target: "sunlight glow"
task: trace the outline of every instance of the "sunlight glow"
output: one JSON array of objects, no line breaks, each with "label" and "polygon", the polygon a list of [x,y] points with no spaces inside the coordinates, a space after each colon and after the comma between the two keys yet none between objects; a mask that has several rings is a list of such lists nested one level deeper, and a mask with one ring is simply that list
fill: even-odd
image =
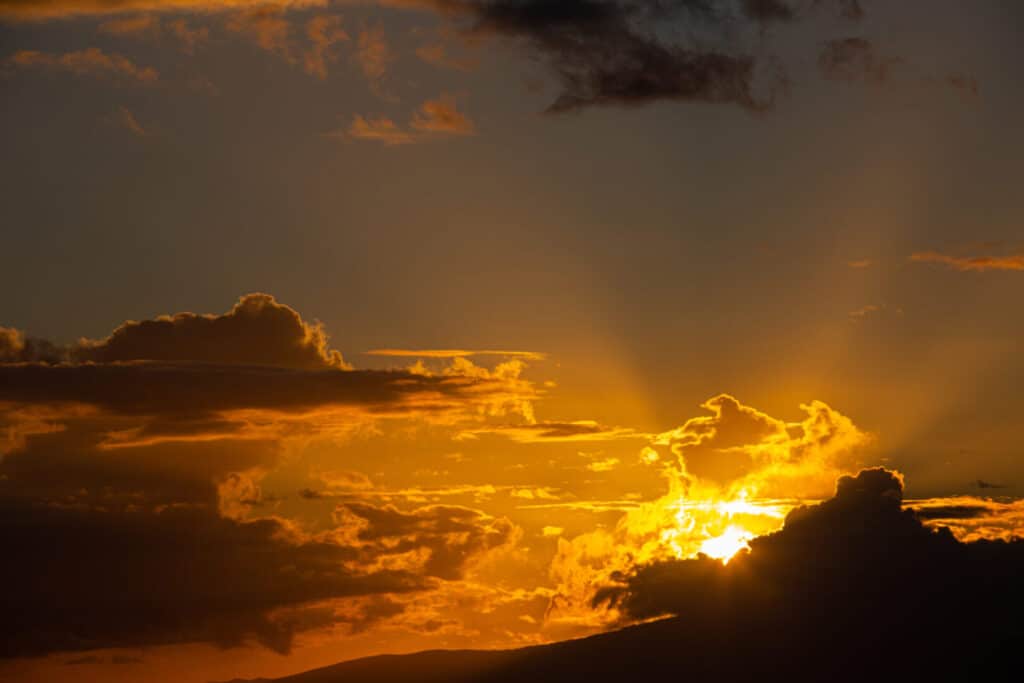
[{"label": "sunlight glow", "polygon": [[704,541],[700,547],[700,552],[710,557],[721,560],[726,563],[739,551],[748,547],[749,540],[754,537],[754,534],[737,526],[729,526],[722,535]]}]

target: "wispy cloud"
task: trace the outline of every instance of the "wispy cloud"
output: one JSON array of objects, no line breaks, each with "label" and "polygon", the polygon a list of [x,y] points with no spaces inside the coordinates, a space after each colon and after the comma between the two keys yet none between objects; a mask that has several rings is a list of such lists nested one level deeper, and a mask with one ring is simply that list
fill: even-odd
[{"label": "wispy cloud", "polygon": [[363,352],[367,355],[413,358],[434,358],[443,359],[474,356],[502,356],[515,357],[536,361],[546,359],[547,355],[540,352],[516,350],[425,349],[382,348]]},{"label": "wispy cloud", "polygon": [[1001,256],[988,255],[970,256],[956,256],[933,251],[913,253],[908,259],[913,262],[939,264],[960,271],[974,272],[993,271],[1024,271],[1024,254],[1012,254]]},{"label": "wispy cloud", "polygon": [[475,123],[466,115],[457,109],[455,98],[448,95],[442,95],[437,98],[425,101],[412,115],[406,128],[387,116],[372,117],[355,114],[347,129],[329,132],[325,136],[345,140],[375,141],[389,146],[404,145],[423,142],[443,137],[475,135],[476,131]]},{"label": "wispy cloud", "polygon": [[5,60],[7,65],[17,68],[47,68],[96,77],[110,77],[142,84],[152,84],[158,80],[159,74],[155,68],[141,66],[123,55],[105,52],[99,48],[92,47],[81,50],[62,53],[52,53],[33,50],[22,50],[15,53]]}]

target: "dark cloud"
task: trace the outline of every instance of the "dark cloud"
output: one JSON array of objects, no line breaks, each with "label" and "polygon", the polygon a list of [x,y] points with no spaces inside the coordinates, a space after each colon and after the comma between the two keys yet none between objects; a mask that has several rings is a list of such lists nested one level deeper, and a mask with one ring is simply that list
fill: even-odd
[{"label": "dark cloud", "polygon": [[340,352],[329,348],[327,336],[319,323],[306,323],[295,310],[278,302],[269,294],[256,293],[243,296],[231,310],[221,315],[204,315],[186,312],[138,322],[130,321],[120,326],[106,339],[99,341],[83,340],[69,351],[73,361],[105,363],[140,360],[166,362],[180,361],[240,365],[259,365],[310,370],[346,367]]},{"label": "dark cloud", "polygon": [[267,295],[248,295],[225,315],[181,314],[121,325],[108,339],[59,347],[30,339],[11,329],[0,330],[0,562],[0,657],[38,656],[54,652],[204,642],[228,647],[253,640],[282,653],[288,651],[296,633],[341,623],[354,632],[399,613],[405,604],[387,596],[431,588],[443,579],[456,579],[482,555],[514,543],[520,531],[509,522],[462,507],[430,506],[410,511],[359,504],[347,505],[315,535],[293,519],[274,516],[278,499],[261,491],[260,478],[277,464],[286,438],[295,433],[329,435],[380,416],[475,415],[499,395],[531,386],[517,376],[520,360],[495,373],[465,362],[441,375],[348,369],[321,329]]},{"label": "dark cloud", "polygon": [[281,520],[267,518],[244,522],[224,518],[209,509],[171,506],[158,511],[109,510],[7,500],[0,501],[0,541],[6,559],[0,568],[0,600],[5,606],[5,617],[0,623],[0,657],[35,656],[52,652],[204,641],[230,647],[252,639],[280,652],[288,651],[297,625],[275,613],[279,609],[297,607],[335,598],[411,590],[424,587],[423,578],[395,570],[361,571],[353,564],[358,552],[337,542],[298,535]]},{"label": "dark cloud", "polygon": [[[521,364],[492,373],[457,358],[460,365],[437,376],[407,371],[363,371],[349,369],[338,351],[330,348],[321,325],[304,321],[297,312],[264,294],[249,294],[223,315],[184,313],[120,325],[106,340],[82,340],[65,348],[0,327],[0,408],[0,425],[13,433],[69,423],[99,411],[108,422],[103,447],[112,447],[214,438],[267,438],[269,429],[305,429],[318,422],[310,414],[331,414],[335,425],[350,425],[382,416],[471,414],[486,404],[489,413],[521,412],[534,391],[530,383],[517,377]],[[40,410],[48,411],[47,421],[38,416]]]},{"label": "dark cloud", "polygon": [[1024,570],[1024,541],[960,543],[946,529],[926,529],[913,511],[903,508],[901,476],[883,469],[872,469],[839,479],[834,497],[821,504],[793,509],[781,531],[752,540],[750,551],[733,558],[727,565],[702,555],[695,559],[654,562],[635,569],[597,595],[596,601],[617,606],[632,620],[668,618],[596,636],[517,650],[484,652],[433,651],[406,656],[362,659],[279,680],[291,683],[398,681],[522,683],[529,681],[583,680],[593,683],[656,678],[707,681],[792,680],[797,681],[1016,680],[1020,671],[1019,653],[1024,637],[1019,621],[1024,595],[1019,578]]},{"label": "dark cloud", "polygon": [[853,37],[825,42],[818,58],[818,66],[823,77],[830,80],[850,82],[884,83],[891,77],[893,70],[903,61],[896,57],[881,57],[877,55],[872,43],[864,38]]},{"label": "dark cloud", "polygon": [[[803,657],[802,665],[823,664],[841,668],[848,662],[863,673],[858,657],[869,652],[891,651],[903,661],[890,661],[889,677],[938,670],[961,671],[976,666],[985,671],[993,663],[984,657],[1005,658],[1024,638],[1015,623],[1024,599],[1018,578],[1024,570],[1024,542],[982,541],[961,544],[946,528],[927,528],[915,511],[902,507],[902,477],[883,469],[872,469],[838,480],[835,497],[821,504],[793,509],[781,531],[751,540],[749,552],[742,552],[725,565],[705,557],[644,565],[600,592],[595,600],[616,606],[632,619],[679,614],[680,629],[719,631],[725,622],[787,657]],[[774,659],[764,664],[766,671],[789,671],[787,663]],[[957,652],[938,659],[939,643],[955,644]],[[761,671],[756,664],[748,672]]]},{"label": "dark cloud", "polygon": [[563,91],[547,109],[555,114],[597,105],[636,105],[661,100],[732,104],[756,113],[770,109],[783,82],[775,73],[759,81],[758,60],[729,46],[699,48],[682,40],[665,37],[665,33],[679,35],[674,29],[689,26],[711,34],[734,19],[718,12],[718,4],[699,2],[638,2],[627,0],[572,0],[567,2],[500,0],[468,4],[464,6],[475,16],[475,33],[498,35],[527,41],[542,55],[559,79]]},{"label": "dark cloud", "polygon": [[745,14],[752,19],[763,22],[778,21],[790,21],[794,19],[796,15],[796,10],[788,3],[781,0],[743,0],[742,7]]},{"label": "dark cloud", "polygon": [[975,486],[980,489],[999,489],[1006,488],[1006,486],[985,481],[985,480],[978,479],[975,483]]},{"label": "dark cloud", "polygon": [[33,362],[56,363],[66,358],[66,350],[46,340],[32,337],[27,337],[20,331],[12,328],[0,327],[0,363],[16,363]]},{"label": "dark cloud", "polygon": [[979,517],[989,513],[989,508],[981,505],[946,505],[944,506],[929,506],[914,509],[918,518],[924,521],[935,519],[970,519]]}]

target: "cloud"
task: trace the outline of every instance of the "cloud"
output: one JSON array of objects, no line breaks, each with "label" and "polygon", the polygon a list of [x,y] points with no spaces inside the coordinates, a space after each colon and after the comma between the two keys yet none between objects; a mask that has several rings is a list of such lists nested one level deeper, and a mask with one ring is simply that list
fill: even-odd
[{"label": "cloud", "polygon": [[945,77],[946,83],[951,87],[973,97],[977,97],[979,93],[980,89],[977,79],[972,76],[964,74],[950,74]]},{"label": "cloud", "polygon": [[243,296],[229,312],[219,315],[181,313],[138,322],[129,321],[117,328],[108,338],[96,341],[83,339],[70,350],[70,357],[77,362],[111,363],[125,361],[180,361],[242,365],[260,365],[308,370],[345,369],[349,368],[339,352],[328,347],[328,338],[320,323],[306,323],[295,310],[276,301],[272,295],[255,293]]},{"label": "cloud", "polygon": [[136,36],[159,31],[160,26],[158,17],[151,14],[142,14],[134,16],[111,19],[100,24],[98,31],[117,36]]},{"label": "cloud", "polygon": [[472,135],[476,133],[475,123],[457,109],[455,98],[451,96],[443,95],[436,99],[425,101],[414,114],[410,124],[412,129],[425,133],[435,133],[455,135]]},{"label": "cloud", "polygon": [[0,541],[9,560],[0,569],[0,594],[11,618],[0,623],[0,657],[39,656],[50,652],[200,642],[231,646],[254,640],[279,652],[287,652],[298,627],[277,610],[307,606],[333,598],[423,589],[423,579],[403,571],[361,571],[353,566],[358,551],[329,539],[298,535],[285,522],[270,517],[248,522],[224,518],[207,509],[171,507],[158,511],[111,511],[19,502],[6,495],[0,502]]},{"label": "cloud", "polygon": [[328,498],[335,512],[313,525],[309,518],[280,516],[288,501],[268,490],[266,476],[281,465],[293,439],[305,435],[322,439],[380,418],[438,419],[455,426],[506,410],[492,400],[514,386],[514,411],[522,411],[521,359],[492,370],[462,360],[435,375],[350,369],[320,327],[267,294],[251,294],[219,316],[184,313],[122,324],[107,339],[79,341],[63,347],[43,343],[10,328],[0,328],[0,543],[6,561],[0,569],[0,600],[12,616],[0,625],[0,657],[40,656],[55,652],[202,642],[227,647],[253,642],[286,653],[298,633],[345,624],[351,633],[396,617],[406,608],[400,594],[433,590],[441,581],[459,581],[491,557],[512,550],[523,532],[508,520],[464,506],[428,504],[439,495],[489,496],[497,489],[377,490],[366,476],[346,470],[321,470],[325,491],[299,495],[309,508]]},{"label": "cloud", "polygon": [[452,580],[460,578],[471,564],[480,560],[484,554],[510,548],[521,536],[521,531],[506,518],[494,518],[476,510],[454,505],[431,505],[404,512],[390,504],[381,506],[365,503],[348,502],[337,506],[335,515],[340,527],[353,534],[351,545],[363,554],[359,565],[409,571],[415,574]]},{"label": "cloud", "polygon": [[8,57],[5,61],[6,66],[17,68],[46,68],[64,71],[82,76],[103,77],[145,85],[158,81],[159,75],[155,68],[140,66],[128,58],[118,54],[105,52],[99,48],[94,48],[62,53],[51,53],[32,50],[21,50]]},{"label": "cloud", "polygon": [[871,42],[860,37],[853,37],[825,42],[818,58],[818,66],[823,77],[830,80],[850,82],[884,83],[890,78],[893,71],[904,60],[892,57],[882,58],[877,55]]},{"label": "cloud", "polygon": [[285,7],[277,5],[267,4],[242,10],[231,14],[226,22],[227,30],[248,36],[252,40],[262,49],[278,56],[290,63],[296,62],[291,43],[291,26],[285,15]]},{"label": "cloud", "polygon": [[[327,132],[327,136],[335,138],[379,142],[388,146],[403,145],[430,141],[441,137],[474,135],[476,131],[475,124],[464,114],[457,110],[454,97],[442,95],[438,98],[425,101],[413,114],[410,120],[408,129],[401,127],[388,117],[367,118],[357,114],[346,131]],[[438,357],[437,352],[449,354],[444,357],[458,357],[465,354],[453,353],[454,350],[437,350],[425,352],[424,357]],[[395,349],[385,349],[375,355],[406,355],[405,350]]]},{"label": "cloud", "polygon": [[363,352],[367,355],[398,357],[444,359],[477,356],[499,356],[516,357],[536,361],[546,359],[546,354],[538,352],[515,350],[478,350],[456,349],[408,349],[384,348]]},{"label": "cloud", "polygon": [[309,74],[325,79],[328,73],[327,62],[336,60],[337,56],[332,49],[335,44],[350,40],[348,33],[344,30],[341,18],[337,16],[319,15],[309,20],[306,25],[306,34],[312,47],[304,54],[304,67]]},{"label": "cloud", "polygon": [[679,459],[684,472],[698,479],[729,487],[732,491],[745,490],[751,495],[819,495],[825,492],[835,478],[853,462],[850,457],[871,438],[855,426],[851,420],[820,400],[800,405],[806,417],[798,422],[785,422],[744,404],[728,394],[721,394],[705,402],[702,407],[711,412],[711,416],[692,418],[676,429],[661,434],[655,440],[656,445],[667,446]]},{"label": "cloud", "polygon": [[948,528],[958,540],[966,542],[981,540],[1010,540],[1024,536],[1024,500],[996,500],[971,496],[956,496],[950,497],[915,500],[907,501],[907,507],[913,510],[927,526]]},{"label": "cloud", "polygon": [[478,64],[478,59],[471,57],[461,57],[452,55],[443,43],[433,43],[418,47],[415,52],[418,58],[424,62],[439,67],[466,72],[474,70]]},{"label": "cloud", "polygon": [[461,439],[471,439],[486,435],[502,436],[520,443],[607,441],[625,439],[645,439],[647,435],[628,428],[606,426],[590,420],[567,422],[553,422],[549,421],[515,425],[489,425],[467,429],[460,432],[456,438]]},{"label": "cloud", "polygon": [[563,90],[547,110],[555,114],[599,105],[635,105],[661,100],[730,104],[758,113],[771,108],[783,81],[768,69],[758,86],[758,59],[723,47],[695,47],[662,36],[680,34],[667,30],[673,22],[688,23],[711,32],[731,23],[709,3],[637,3],[618,0],[590,0],[569,3],[499,1],[466,4],[474,18],[474,33],[523,40],[542,55],[558,79]]},{"label": "cloud", "polygon": [[1024,254],[1013,254],[1002,256],[957,256],[931,251],[913,253],[908,259],[913,262],[939,264],[958,271],[969,272],[1002,271],[1024,271]]},{"label": "cloud", "polygon": [[849,319],[854,322],[859,322],[870,316],[878,315],[882,311],[884,307],[872,304],[870,304],[849,312],[848,315]]},{"label": "cloud", "polygon": [[382,26],[376,26],[362,29],[357,38],[357,47],[354,58],[374,91],[381,95],[381,83],[391,64],[396,58],[387,41]]},{"label": "cloud", "polygon": [[171,442],[194,442],[225,438],[277,438],[319,431],[342,434],[374,420],[401,417],[456,422],[512,413],[532,415],[530,403],[539,393],[521,375],[522,361],[507,361],[492,371],[459,358],[438,374],[391,371],[351,370],[338,351],[331,348],[321,325],[304,321],[296,311],[263,293],[243,296],[230,311],[216,316],[185,313],[125,323],[104,340],[81,340],[64,348],[28,337],[17,331],[0,327],[0,402],[19,423],[8,427],[22,435],[39,430],[38,410],[49,410],[55,424],[86,424],[98,413],[106,423],[98,445],[105,449]]},{"label": "cloud", "polygon": [[197,13],[227,11],[265,6],[271,4],[288,8],[301,8],[322,7],[328,4],[325,0],[54,0],[3,0],[0,4],[0,17],[17,20],[45,20],[81,16],[123,14],[146,12],[193,12]]},{"label": "cloud", "polygon": [[858,269],[864,269],[872,267],[874,265],[874,261],[870,259],[863,259],[859,260],[850,261],[846,264],[851,268]]},{"label": "cloud", "polygon": [[176,19],[166,23],[166,27],[177,40],[183,52],[188,55],[193,55],[198,47],[209,41],[209,29],[206,27],[190,27],[188,23],[185,19]]},{"label": "cloud", "polygon": [[[649,562],[620,575],[594,599],[621,611],[627,621],[679,614],[680,619],[662,623],[686,643],[688,634],[714,642],[751,643],[756,651],[740,668],[719,667],[718,675],[789,675],[852,658],[843,680],[865,680],[874,666],[855,662],[866,652],[891,651],[900,655],[886,659],[886,676],[901,679],[933,672],[941,677],[961,670],[978,674],[1008,665],[1018,636],[1012,635],[1018,607],[1024,601],[1018,578],[1024,567],[1024,542],[982,541],[962,543],[946,529],[925,527],[918,513],[901,507],[903,483],[900,474],[878,468],[839,478],[834,497],[820,504],[792,509],[780,531],[750,540],[749,547],[725,565],[706,557]],[[938,647],[951,653],[950,657],[932,658]]]},{"label": "cloud", "polygon": [[347,130],[343,133],[328,133],[330,137],[347,138],[355,140],[380,142],[388,146],[410,144],[417,141],[416,137],[401,128],[392,120],[385,117],[365,118],[361,115],[356,114]]},{"label": "cloud", "polygon": [[[878,55],[872,42],[859,36],[825,41],[818,57],[818,65],[821,75],[829,80],[851,83],[864,83],[880,85],[891,81],[898,67],[905,65],[908,60],[900,57],[883,57]],[[945,74],[937,78],[929,76],[923,79],[928,82],[943,84],[972,97],[978,95],[979,88],[976,78],[962,73]]]},{"label": "cloud", "polygon": [[150,133],[139,122],[133,113],[125,107],[119,107],[116,113],[112,118],[115,123],[137,137],[147,137]]},{"label": "cloud", "polygon": [[613,611],[593,607],[594,590],[613,576],[643,564],[696,556],[697,552],[713,553],[724,537],[733,545],[742,545],[749,537],[777,530],[788,511],[799,502],[796,497],[815,499],[825,496],[839,475],[857,465],[860,453],[871,440],[851,420],[823,402],[815,401],[800,405],[804,418],[790,423],[746,405],[728,394],[719,394],[701,406],[712,414],[688,419],[679,427],[651,437],[641,455],[661,467],[669,489],[662,497],[644,502],[624,501],[610,508],[598,500],[580,509],[618,509],[626,511],[613,526],[560,540],[550,574],[558,587],[548,617],[550,621],[606,626],[617,617]]}]

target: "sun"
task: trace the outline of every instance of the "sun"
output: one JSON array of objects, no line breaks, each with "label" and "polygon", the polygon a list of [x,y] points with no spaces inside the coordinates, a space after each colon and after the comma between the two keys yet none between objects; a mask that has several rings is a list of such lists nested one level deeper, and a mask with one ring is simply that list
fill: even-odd
[{"label": "sun", "polygon": [[726,563],[739,551],[749,547],[748,543],[754,534],[738,526],[730,525],[721,535],[704,540],[700,547],[700,552],[710,557],[721,560]]}]

